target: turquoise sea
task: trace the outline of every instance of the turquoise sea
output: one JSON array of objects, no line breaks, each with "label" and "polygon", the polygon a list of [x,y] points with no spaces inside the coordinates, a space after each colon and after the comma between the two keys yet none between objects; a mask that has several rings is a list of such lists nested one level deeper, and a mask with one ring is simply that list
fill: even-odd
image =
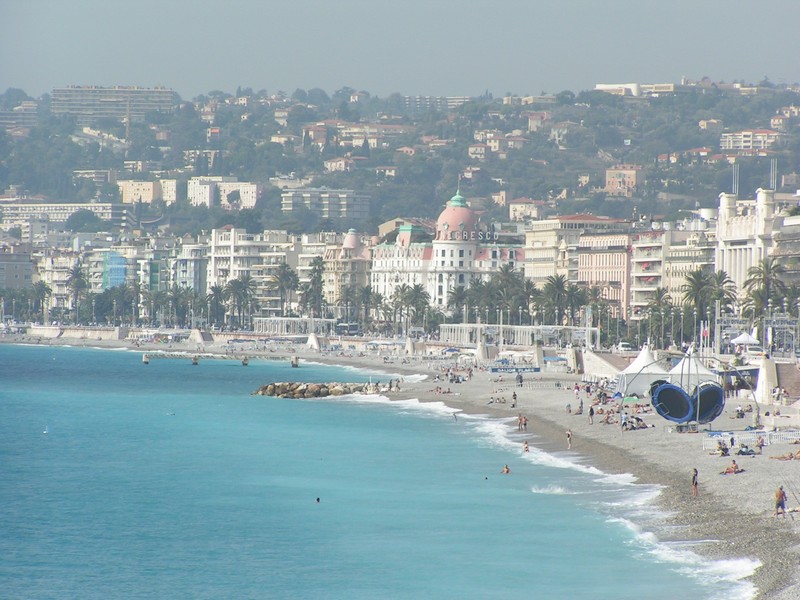
[{"label": "turquoise sea", "polygon": [[[309,364],[293,370],[285,363],[253,359],[247,368],[233,360],[154,360],[143,366],[139,352],[0,344],[0,597],[12,599],[174,598],[301,599],[450,599],[537,598],[661,600],[679,598],[736,600],[752,597],[753,588],[741,579],[756,567],[751,560],[702,561],[687,544],[661,544],[651,532],[664,525],[649,504],[657,489],[636,484],[627,476],[608,476],[566,454],[522,453],[519,435],[500,420],[453,415],[446,406],[387,402],[380,397],[327,400],[282,400],[249,395],[259,384],[302,378],[311,381],[386,379],[387,375]],[[512,475],[500,475],[502,464],[509,464]]]}]

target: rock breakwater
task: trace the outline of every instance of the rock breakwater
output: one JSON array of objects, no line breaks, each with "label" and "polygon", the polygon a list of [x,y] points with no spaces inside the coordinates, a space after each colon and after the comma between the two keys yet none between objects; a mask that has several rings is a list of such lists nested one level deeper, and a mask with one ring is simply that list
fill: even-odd
[{"label": "rock breakwater", "polygon": [[274,382],[262,386],[252,393],[255,395],[269,396],[283,398],[319,398],[331,396],[339,396],[353,394],[375,393],[378,389],[372,390],[376,386],[366,383],[342,383],[338,382],[320,383]]}]

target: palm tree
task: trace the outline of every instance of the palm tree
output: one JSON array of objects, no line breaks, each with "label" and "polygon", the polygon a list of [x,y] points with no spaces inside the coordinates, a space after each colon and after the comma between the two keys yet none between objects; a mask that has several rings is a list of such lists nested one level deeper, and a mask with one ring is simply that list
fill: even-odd
[{"label": "palm tree", "polygon": [[781,304],[785,291],[786,287],[782,280],[786,272],[785,267],[779,263],[775,257],[766,257],[760,261],[757,265],[748,269],[748,278],[743,285],[745,289],[749,294],[758,289],[763,290],[763,295],[766,299],[769,306],[771,300],[774,305],[779,298]]},{"label": "palm tree", "polygon": [[650,321],[650,330],[647,337],[651,339],[655,336],[653,329],[660,327],[661,348],[665,346],[664,337],[666,318],[667,315],[671,314],[672,306],[672,299],[667,289],[662,287],[657,287],[647,306],[651,316]]},{"label": "palm tree", "polygon": [[573,283],[568,283],[566,290],[566,298],[565,298],[568,311],[569,321],[570,325],[575,325],[575,314],[580,308],[586,304],[586,296],[585,289]]},{"label": "palm tree", "polygon": [[314,316],[318,317],[322,316],[324,300],[324,279],[323,279],[325,267],[322,257],[317,256],[312,259],[310,264],[311,268],[309,280],[304,289],[304,302]]},{"label": "palm tree", "polygon": [[453,314],[455,320],[460,321],[464,321],[464,309],[468,302],[468,293],[464,286],[456,286],[449,289],[447,295],[447,307]]},{"label": "palm tree", "polygon": [[491,285],[479,278],[475,278],[470,281],[467,291],[468,305],[473,307],[477,315],[483,319],[482,315],[486,315],[485,319],[488,323],[488,310],[493,304],[493,289]]},{"label": "palm tree", "polygon": [[[693,308],[697,315],[704,315],[708,305],[708,298],[710,286],[710,278],[708,274],[701,269],[697,269],[688,273],[685,279],[685,283],[680,287],[683,294],[683,302],[685,306]],[[695,328],[698,323],[694,323]]]},{"label": "palm tree", "polygon": [[280,299],[280,317],[285,316],[285,307],[290,294],[297,290],[299,286],[299,278],[296,272],[285,262],[280,265],[276,274],[274,277],[274,281],[278,288]]},{"label": "palm tree", "polygon": [[190,287],[174,285],[168,291],[167,296],[172,315],[175,321],[173,325],[185,326],[187,313],[189,308],[189,299],[191,295]]},{"label": "palm tree", "polygon": [[346,322],[350,322],[351,318],[351,307],[358,302],[357,297],[358,292],[356,287],[352,285],[346,285],[340,288],[340,295],[338,299],[338,303],[341,310],[342,319]]},{"label": "palm tree", "polygon": [[[395,331],[397,328],[397,313],[399,310],[400,316],[400,322],[407,327],[407,319],[409,302],[410,288],[409,284],[403,283],[396,287],[395,287],[392,298],[392,303],[394,311],[394,321]],[[404,320],[404,308],[406,317]]]},{"label": "palm tree", "polygon": [[430,304],[430,297],[423,284],[415,284],[409,289],[408,296],[407,305],[412,308],[414,317],[413,322],[419,325],[422,317],[424,316]]},{"label": "palm tree", "polygon": [[[210,317],[213,324],[218,325],[221,319],[220,317],[223,312],[223,308],[226,298],[225,289],[219,285],[212,285],[209,289],[206,299],[210,307]],[[222,320],[224,320],[224,313],[222,316]]]},{"label": "palm tree", "polygon": [[526,301],[527,307],[531,317],[531,322],[533,322],[533,315],[543,315],[543,293],[532,281],[525,279],[523,283],[522,293]]},{"label": "palm tree", "polygon": [[32,289],[34,304],[34,312],[38,310],[41,315],[41,319],[44,324],[45,320],[44,311],[46,301],[52,294],[52,289],[43,281],[37,281],[33,286],[33,291]]},{"label": "palm tree", "polygon": [[82,293],[88,288],[88,283],[84,273],[82,265],[78,262],[71,268],[69,270],[67,274],[66,284],[72,293],[75,310],[75,317],[74,321],[77,325],[79,312],[79,300]]},{"label": "palm tree", "polygon": [[231,308],[231,313],[235,315],[238,326],[242,328],[245,324],[244,313],[251,308],[256,293],[254,281],[250,275],[243,275],[235,279],[231,280],[226,284],[225,289],[226,299],[230,302]]},{"label": "palm tree", "polygon": [[736,288],[735,284],[725,271],[719,270],[708,278],[707,295],[709,306],[714,306],[719,300],[721,312],[725,312],[732,307],[736,299]]},{"label": "palm tree", "polygon": [[591,308],[591,314],[592,318],[589,326],[596,327],[599,321],[603,308],[607,307],[607,303],[604,296],[603,291],[599,286],[593,286],[586,291],[586,305]]},{"label": "palm tree", "polygon": [[563,274],[548,276],[544,283],[543,294],[544,308],[553,318],[553,323],[557,325],[563,324],[564,311],[566,307],[567,295],[567,279]]},{"label": "palm tree", "polygon": [[359,305],[363,310],[363,327],[365,331],[368,326],[370,318],[370,311],[373,300],[373,293],[370,285],[366,285],[358,289],[357,294],[357,301]]}]

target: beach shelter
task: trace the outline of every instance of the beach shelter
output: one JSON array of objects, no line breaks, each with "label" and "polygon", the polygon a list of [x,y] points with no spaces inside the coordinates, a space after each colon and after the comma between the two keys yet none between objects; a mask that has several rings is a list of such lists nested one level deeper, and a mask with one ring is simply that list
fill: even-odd
[{"label": "beach shelter", "polygon": [[669,372],[669,381],[673,384],[678,386],[690,393],[700,384],[706,382],[718,383],[718,375],[704,366],[700,360],[691,354],[686,354]]},{"label": "beach shelter", "polygon": [[306,346],[312,350],[319,352],[321,347],[319,338],[318,338],[317,334],[312,332],[309,336],[307,341]]},{"label": "beach shelter", "polygon": [[750,334],[745,332],[730,341],[732,344],[741,345],[754,345],[759,344],[759,340]]},{"label": "beach shelter", "polygon": [[483,340],[480,340],[477,345],[476,350],[476,357],[477,361],[481,363],[489,360],[488,350]]},{"label": "beach shelter", "polygon": [[667,371],[660,365],[646,344],[634,361],[619,374],[617,389],[623,396],[630,396],[635,394],[639,396],[645,395],[654,381],[666,379]]},{"label": "beach shelter", "polygon": [[777,374],[775,363],[772,359],[762,355],[760,362],[756,386],[754,393],[756,401],[760,404],[770,404],[774,402],[773,390],[778,385]]}]

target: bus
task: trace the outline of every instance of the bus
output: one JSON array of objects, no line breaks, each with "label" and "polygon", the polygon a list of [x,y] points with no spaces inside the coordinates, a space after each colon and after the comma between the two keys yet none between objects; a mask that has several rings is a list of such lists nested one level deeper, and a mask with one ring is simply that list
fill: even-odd
[{"label": "bus", "polygon": [[336,334],[340,336],[360,336],[361,332],[360,323],[338,323],[335,327]]}]

